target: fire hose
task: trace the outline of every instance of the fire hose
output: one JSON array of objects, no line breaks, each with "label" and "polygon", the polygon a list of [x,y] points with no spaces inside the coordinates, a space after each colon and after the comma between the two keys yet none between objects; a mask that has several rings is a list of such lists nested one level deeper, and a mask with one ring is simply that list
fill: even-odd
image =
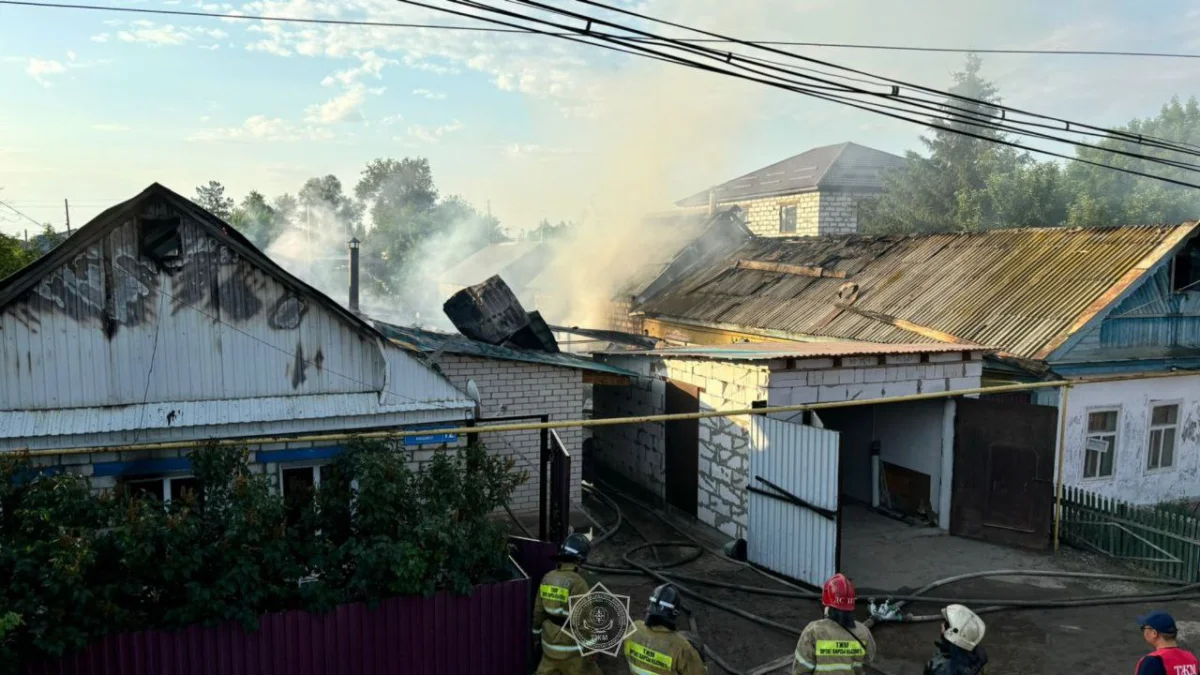
[{"label": "fire hose", "polygon": [[[885,594],[890,599],[898,602],[892,607],[897,612],[907,602],[976,605],[976,613],[1023,609],[1046,609],[1165,601],[1200,600],[1200,584],[1164,579],[1097,573],[1030,570],[993,570],[953,576],[930,583],[910,593]],[[762,595],[813,600],[820,600],[820,595],[768,574],[750,565],[731,560],[708,549],[703,544],[649,507],[623,495],[637,506],[657,516],[672,529],[686,537],[688,541],[653,541],[638,531],[644,542],[625,551],[622,558],[628,567],[616,567],[587,564],[586,569],[607,574],[642,575],[673,585],[682,593],[704,604],[794,636],[799,636],[800,630],[706,596],[681,582]],[[1105,594],[1060,600],[1027,600],[960,598],[925,595],[936,588],[971,579],[998,576],[1055,577],[1134,582],[1178,587],[1164,592],[1127,594]],[[757,571],[765,576],[795,590],[786,590],[718,581],[692,575],[661,571],[692,563],[708,551],[725,560]],[[792,663],[790,655],[747,671],[736,670],[707,645],[703,648],[706,655],[731,675],[764,675]],[[648,548],[692,548],[692,552],[674,561],[649,565],[637,561],[633,555]],[[617,524],[593,540],[594,545],[610,538],[623,523],[630,524],[615,501],[586,482],[583,487],[617,515]],[[902,615],[893,621],[912,623],[942,620],[941,614],[920,616]],[[876,623],[874,616],[865,623],[869,628]],[[869,668],[885,675],[885,671],[868,664]],[[588,516],[599,527],[598,521]]]}]

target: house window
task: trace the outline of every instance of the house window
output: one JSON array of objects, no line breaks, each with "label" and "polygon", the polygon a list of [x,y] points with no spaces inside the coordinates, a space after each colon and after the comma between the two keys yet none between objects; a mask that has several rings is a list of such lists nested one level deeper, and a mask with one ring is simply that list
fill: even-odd
[{"label": "house window", "polygon": [[197,497],[198,484],[195,478],[191,476],[158,476],[156,477],[140,477],[130,478],[123,481],[127,491],[132,496],[140,496],[168,503],[175,499],[181,499],[186,495],[190,495],[193,499]]},{"label": "house window", "polygon": [[796,229],[797,205],[786,206],[780,207],[780,233],[795,233]]},{"label": "house window", "polygon": [[280,472],[282,493],[289,515],[289,519],[293,520],[298,517],[300,512],[310,504],[323,482],[327,482],[330,477],[331,465],[292,466],[282,468]]},{"label": "house window", "polygon": [[1084,465],[1084,478],[1112,477],[1114,469],[1114,457],[1118,433],[1119,410],[1095,410],[1089,412]]},{"label": "house window", "polygon": [[1200,292],[1200,243],[1193,241],[1183,250],[1177,254],[1173,262],[1172,273],[1172,292]]},{"label": "house window", "polygon": [[1179,404],[1164,404],[1151,406],[1151,421],[1147,454],[1147,470],[1168,468],[1173,466],[1174,452],[1177,435],[1179,408]]}]

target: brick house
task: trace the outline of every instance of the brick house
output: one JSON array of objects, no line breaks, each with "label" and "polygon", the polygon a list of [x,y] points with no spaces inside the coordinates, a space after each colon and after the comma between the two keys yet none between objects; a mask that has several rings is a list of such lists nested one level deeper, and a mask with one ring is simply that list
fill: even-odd
[{"label": "brick house", "polygon": [[[213,439],[245,441],[253,472],[266,474],[287,497],[292,489],[320,486],[321,468],[343,450],[343,443],[304,439],[430,425],[457,427],[471,421],[474,403],[442,375],[394,344],[354,313],[281,268],[225,222],[167,188],[155,183],[133,198],[109,208],[34,263],[0,282],[0,453],[32,450],[44,471],[85,475],[95,490],[126,486],[167,502],[194,486],[189,451]],[[454,439],[427,444],[404,443],[417,464]]]},{"label": "brick house", "polygon": [[[461,335],[375,322],[376,326],[398,346],[422,356],[426,363],[449,379],[460,390],[468,390],[468,382],[474,382],[480,394],[479,424],[499,419],[515,422],[512,418],[527,417],[526,421],[537,422],[536,416],[547,415],[550,421],[575,420],[591,413],[592,384],[604,383],[618,389],[630,382],[633,372],[584,357],[561,352],[555,353],[489,344],[471,340]],[[519,487],[510,502],[510,509],[519,514],[537,513],[538,507],[538,466],[541,432],[534,430],[480,435],[480,440],[493,452],[514,458],[516,469],[526,471],[530,478]],[[584,429],[573,427],[555,431],[571,457],[571,502],[577,505],[580,500],[581,458]]]},{"label": "brick house", "polygon": [[746,212],[746,225],[756,236],[817,236],[855,233],[858,229],[858,207],[861,199],[882,193],[886,171],[904,166],[904,158],[867,147],[848,142],[812,149],[727,182],[678,202],[677,206],[687,209],[738,206]]}]

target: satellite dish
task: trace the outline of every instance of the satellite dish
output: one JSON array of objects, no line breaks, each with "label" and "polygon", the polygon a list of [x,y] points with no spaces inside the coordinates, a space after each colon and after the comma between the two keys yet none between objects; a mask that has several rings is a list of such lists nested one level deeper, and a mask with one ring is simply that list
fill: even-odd
[{"label": "satellite dish", "polygon": [[466,393],[477,405],[481,405],[481,395],[478,387],[476,383],[473,379],[467,381],[466,389]]}]

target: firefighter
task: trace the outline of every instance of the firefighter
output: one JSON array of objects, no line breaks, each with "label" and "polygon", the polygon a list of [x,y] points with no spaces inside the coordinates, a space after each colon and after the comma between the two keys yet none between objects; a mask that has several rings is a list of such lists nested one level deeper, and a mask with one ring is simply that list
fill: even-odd
[{"label": "firefighter", "polygon": [[868,628],[854,619],[856,596],[855,590],[849,579],[838,573],[825,582],[822,591],[822,603],[824,607],[824,617],[807,625],[800,636],[794,656],[793,675],[803,675],[836,671],[862,675],[865,664],[874,661],[876,650],[875,642]]},{"label": "firefighter", "polygon": [[623,650],[631,675],[706,675],[707,670],[701,655],[701,649],[682,633],[677,631],[676,623],[682,608],[680,593],[672,584],[664,584],[656,588],[651,595],[645,619],[634,622],[635,631],[624,641]]},{"label": "firefighter", "polygon": [[1155,611],[1138,618],[1137,622],[1142,631],[1142,637],[1155,650],[1138,661],[1135,671],[1135,675],[1196,675],[1200,669],[1200,663],[1192,652],[1183,649],[1178,646],[1177,639],[1178,632],[1175,620],[1170,614],[1164,611]]},{"label": "firefighter", "polygon": [[561,546],[555,560],[559,563],[556,569],[549,572],[542,579],[534,605],[533,632],[535,637],[540,636],[542,656],[535,675],[600,675],[601,671],[592,659],[583,655],[574,638],[562,629],[569,619],[569,597],[586,594],[590,589],[589,582],[582,575],[579,568],[585,562],[590,549],[590,541],[582,534],[575,533],[568,536]]},{"label": "firefighter", "polygon": [[985,625],[981,618],[963,605],[952,604],[940,610],[943,617],[941,640],[936,641],[937,651],[926,665],[923,675],[982,675],[987,672],[988,658],[986,652],[980,645],[985,633]]}]

